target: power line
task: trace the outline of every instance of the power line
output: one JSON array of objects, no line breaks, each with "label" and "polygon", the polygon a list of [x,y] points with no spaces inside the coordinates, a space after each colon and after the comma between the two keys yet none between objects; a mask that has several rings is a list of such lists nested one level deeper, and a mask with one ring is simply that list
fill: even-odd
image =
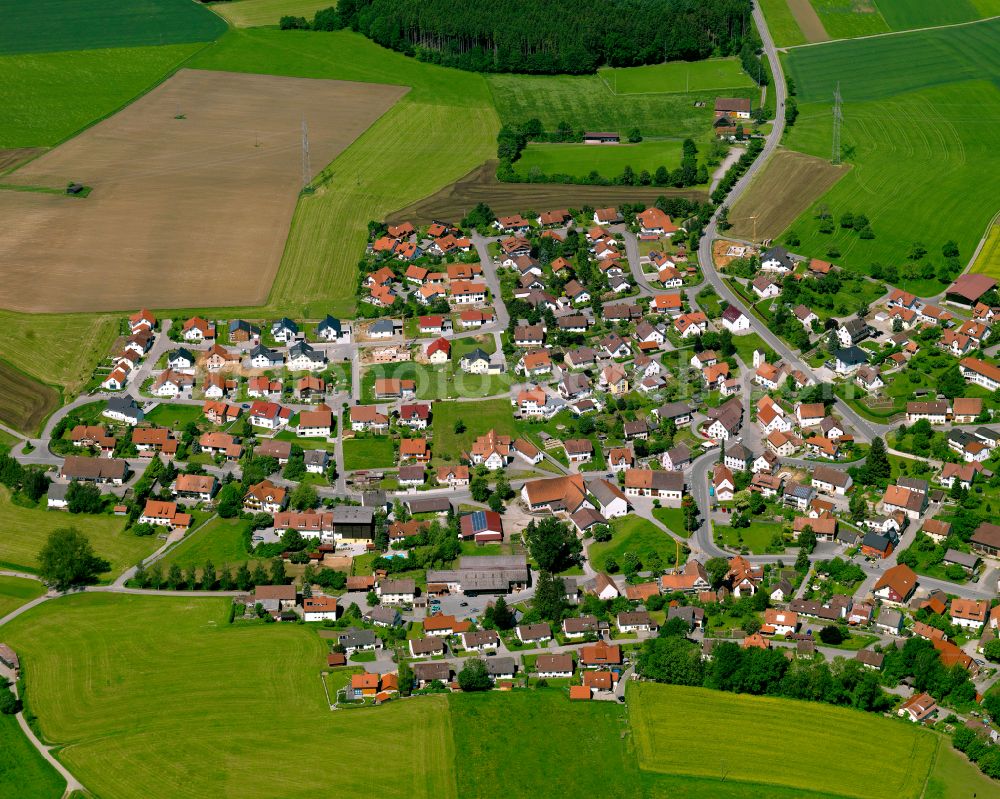
[{"label": "power line", "polygon": [[833,120],[832,153],[831,163],[837,165],[841,163],[841,127],[843,119],[842,104],[842,99],[838,81],[834,95]]}]

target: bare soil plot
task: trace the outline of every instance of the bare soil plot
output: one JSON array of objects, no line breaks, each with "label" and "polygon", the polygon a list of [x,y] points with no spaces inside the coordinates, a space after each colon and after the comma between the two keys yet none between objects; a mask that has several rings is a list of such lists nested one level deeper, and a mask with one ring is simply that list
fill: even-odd
[{"label": "bare soil plot", "polygon": [[227,306],[259,304],[265,300],[277,269],[302,182],[302,121],[307,122],[312,177],[337,156],[408,90],[401,86],[205,71],[183,70],[126,109],[4,178],[6,183],[59,188],[74,180],[94,189],[87,199],[20,191],[0,191],[0,216],[6,223],[0,243],[0,307],[31,312],[113,310],[141,307]]},{"label": "bare soil plot", "polygon": [[662,196],[675,197],[680,196],[703,201],[707,200],[707,193],[703,190],[618,186],[591,186],[568,184],[500,183],[495,176],[497,162],[491,159],[459,180],[432,195],[388,215],[387,221],[393,223],[407,219],[416,224],[425,224],[437,219],[459,219],[480,202],[485,202],[498,214],[518,213],[527,210],[544,210],[549,208],[611,205],[623,202],[651,202]]},{"label": "bare soil plot", "polygon": [[816,11],[808,0],[787,0],[788,5],[795,19],[808,42],[817,42],[826,41],[830,39],[819,16]]},{"label": "bare soil plot", "polygon": [[734,237],[747,239],[754,235],[754,223],[751,217],[756,216],[756,231],[757,241],[774,238],[779,235],[818,198],[834,185],[848,170],[847,165],[836,166],[821,158],[781,149],[770,159],[765,168],[754,180],[748,190],[733,207],[729,216],[732,225],[731,232]]},{"label": "bare soil plot", "polygon": [[44,148],[15,148],[11,149],[0,149],[0,175],[7,171],[44,152]]}]

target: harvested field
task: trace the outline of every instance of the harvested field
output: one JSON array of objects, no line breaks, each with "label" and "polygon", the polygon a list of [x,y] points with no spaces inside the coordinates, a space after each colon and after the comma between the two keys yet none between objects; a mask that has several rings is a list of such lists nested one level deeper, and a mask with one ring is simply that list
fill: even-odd
[{"label": "harvested field", "polygon": [[311,22],[316,12],[336,4],[331,0],[238,0],[234,2],[225,2],[213,3],[208,7],[238,28],[265,26],[278,26],[281,17],[287,15],[304,17]]},{"label": "harvested field", "polygon": [[707,200],[707,193],[702,190],[615,186],[587,186],[564,184],[501,183],[495,178],[496,161],[492,159],[457,181],[432,195],[388,215],[387,221],[391,223],[409,219],[415,224],[425,224],[435,219],[460,219],[479,202],[486,202],[497,214],[503,214],[557,207],[611,204],[626,202],[650,202],[661,196],[681,196],[703,201]]},{"label": "harvested field", "polygon": [[13,149],[0,149],[0,174],[13,169],[28,160],[44,152],[44,148],[15,148]]},{"label": "harvested field", "polygon": [[787,0],[788,5],[798,25],[808,42],[820,42],[829,40],[829,37],[818,14],[808,0]]},{"label": "harvested field", "polygon": [[731,232],[734,237],[749,239],[754,233],[754,223],[749,217],[756,214],[756,235],[758,241],[774,238],[780,234],[819,197],[831,188],[850,168],[846,166],[834,166],[824,159],[781,149],[770,160],[745,193],[732,208],[730,219],[733,225]]},{"label": "harvested field", "polygon": [[[10,227],[0,246],[5,279],[0,294],[2,307],[33,312],[247,304],[259,304],[265,300],[279,263],[301,183],[301,124],[306,109],[313,176],[329,163],[406,92],[406,87],[184,70],[118,114],[5,178],[8,183],[59,188],[72,179],[94,188],[87,200],[27,192],[0,192],[0,211]],[[105,283],[114,280],[114,292],[107,291]],[[36,279],[44,269],[46,281]]]},{"label": "harvested field", "polygon": [[4,389],[0,396],[0,420],[9,426],[28,434],[34,434],[46,417],[61,404],[59,393],[51,387],[31,378],[0,359],[0,384]]}]

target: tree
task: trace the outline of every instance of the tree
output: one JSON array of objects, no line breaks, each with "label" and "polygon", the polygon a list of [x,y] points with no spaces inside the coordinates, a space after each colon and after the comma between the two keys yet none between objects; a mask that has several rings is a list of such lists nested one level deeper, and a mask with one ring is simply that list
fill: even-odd
[{"label": "tree", "polygon": [[169,590],[178,590],[184,582],[181,568],[177,563],[173,563],[169,568],[166,579],[166,584]]},{"label": "tree", "polygon": [[453,429],[455,434],[463,434],[466,430],[466,426],[463,420],[460,418],[455,421]]},{"label": "tree", "polygon": [[867,478],[867,483],[871,484],[889,480],[891,476],[891,466],[889,462],[884,441],[881,437],[877,436],[873,438],[863,471]]},{"label": "tree", "polygon": [[233,518],[238,516],[242,509],[243,497],[243,493],[239,484],[234,482],[230,482],[222,486],[217,496],[217,511],[219,516],[223,518]]},{"label": "tree", "polygon": [[[983,652],[987,659],[996,662],[1000,662],[1000,639],[994,639],[985,645]],[[998,711],[1000,711],[1000,707],[998,707]]]},{"label": "tree", "polygon": [[15,715],[21,711],[22,705],[20,701],[14,694],[6,680],[3,680],[0,684],[0,714],[7,715]]},{"label": "tree", "polygon": [[280,558],[275,558],[271,560],[269,567],[269,577],[272,585],[281,585],[285,583],[286,577],[284,563]]},{"label": "tree", "polygon": [[269,584],[269,576],[262,563],[258,562],[252,572],[251,577],[252,584],[255,586],[265,585]]},{"label": "tree", "polygon": [[318,495],[314,486],[306,483],[299,483],[292,492],[290,498],[290,502],[293,507],[298,510],[305,510],[313,508],[318,504]]},{"label": "tree", "polygon": [[458,682],[462,692],[486,691],[491,689],[493,684],[488,672],[485,661],[479,657],[468,660],[458,675]]},{"label": "tree", "polygon": [[100,574],[110,569],[110,563],[96,555],[87,536],[72,527],[55,529],[49,535],[38,556],[39,574],[45,581],[62,592],[76,586],[94,583]]},{"label": "tree", "polygon": [[493,606],[487,608],[484,616],[492,621],[494,628],[498,630],[508,630],[512,629],[515,623],[515,619],[513,613],[508,606],[503,596],[497,599]]},{"label": "tree", "polygon": [[553,621],[560,621],[566,606],[565,586],[562,579],[555,577],[547,571],[542,571],[539,575],[534,597],[532,601],[532,607],[542,619]]},{"label": "tree", "polygon": [[705,568],[711,579],[712,588],[718,588],[725,580],[729,572],[729,564],[727,559],[723,557],[714,557],[705,562]]},{"label": "tree", "polygon": [[247,563],[245,561],[237,570],[235,578],[235,584],[238,591],[248,591],[252,586],[252,576]]},{"label": "tree", "polygon": [[410,696],[412,692],[414,678],[412,669],[407,661],[403,660],[398,664],[398,688],[401,696]]},{"label": "tree", "polygon": [[957,364],[954,364],[946,369],[939,377],[937,383],[938,390],[943,394],[950,399],[961,396],[965,393],[966,387],[966,383]]},{"label": "tree", "polygon": [[638,658],[636,670],[642,677],[659,682],[681,685],[694,686],[702,686],[704,679],[704,667],[699,648],[682,637],[673,635],[649,639],[644,643]]},{"label": "tree", "polygon": [[524,537],[532,557],[541,570],[556,573],[576,564],[579,558],[582,547],[581,543],[568,524],[561,522],[551,515],[539,520],[532,519],[524,531]]},{"label": "tree", "polygon": [[478,476],[471,481],[470,488],[470,493],[473,499],[478,502],[487,502],[492,492],[491,491],[486,477]]},{"label": "tree", "polygon": [[845,637],[843,631],[836,624],[822,627],[819,632],[819,637],[822,642],[828,645],[838,645],[843,642]]},{"label": "tree", "polygon": [[215,590],[217,580],[215,567],[212,561],[208,560],[203,567],[201,583],[202,590]]},{"label": "tree", "polygon": [[81,483],[73,480],[69,486],[66,493],[67,507],[70,513],[86,513],[93,514],[100,513],[103,508],[103,499],[100,491],[97,486],[91,483]]},{"label": "tree", "polygon": [[22,483],[22,491],[34,502],[36,502],[47,493],[50,481],[43,471],[37,469],[26,469]]}]

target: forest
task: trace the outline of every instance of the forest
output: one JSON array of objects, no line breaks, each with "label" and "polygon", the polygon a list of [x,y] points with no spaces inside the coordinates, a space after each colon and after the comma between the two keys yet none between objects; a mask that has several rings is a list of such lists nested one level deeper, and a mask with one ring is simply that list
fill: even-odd
[{"label": "forest", "polygon": [[745,41],[757,42],[751,18],[751,0],[549,0],[543,4],[526,0],[469,0],[461,5],[445,0],[341,0],[337,7],[318,11],[312,23],[300,17],[282,17],[281,27],[320,30],[353,29],[382,45],[425,61],[473,71],[561,74],[591,74],[603,65],[620,67],[739,54]]}]

